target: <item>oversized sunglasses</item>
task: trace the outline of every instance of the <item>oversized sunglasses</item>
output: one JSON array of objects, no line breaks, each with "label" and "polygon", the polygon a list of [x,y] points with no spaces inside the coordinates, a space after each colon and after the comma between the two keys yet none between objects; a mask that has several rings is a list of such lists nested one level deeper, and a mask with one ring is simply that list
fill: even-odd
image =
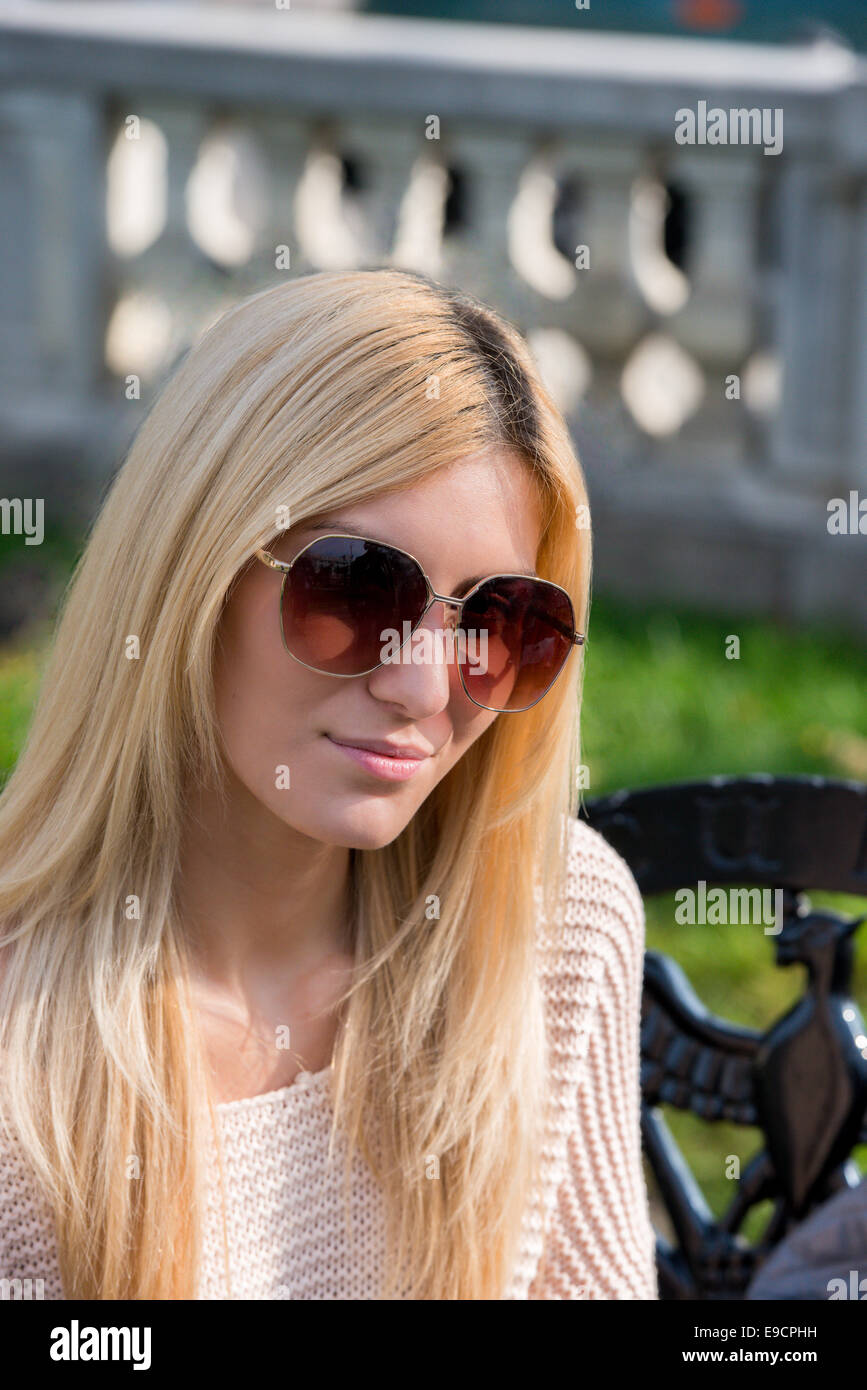
[{"label": "oversized sunglasses", "polygon": [[[544,696],[560,674],[574,646],[584,644],[585,636],[577,632],[570,595],[560,585],[534,576],[504,573],[480,580],[462,597],[438,595],[416,557],[384,542],[336,532],[312,540],[287,563],[258,548],[255,556],[283,576],[278,603],[283,647],[296,661],[318,672],[346,678],[368,674],[395,658],[382,655],[387,631],[407,634],[396,648],[400,652],[435,601],[454,607],[464,640],[459,643],[455,662],[465,694],[479,707],[504,713],[528,710]],[[467,633],[485,649],[484,669],[468,653]]]}]

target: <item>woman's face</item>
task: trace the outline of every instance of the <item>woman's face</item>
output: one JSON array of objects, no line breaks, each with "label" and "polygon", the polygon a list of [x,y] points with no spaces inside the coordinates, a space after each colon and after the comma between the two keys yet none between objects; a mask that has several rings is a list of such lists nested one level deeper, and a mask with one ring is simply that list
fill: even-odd
[{"label": "woman's face", "polygon": [[[366,849],[386,846],[402,831],[429,794],[498,715],[475,705],[465,694],[448,644],[426,644],[428,662],[392,661],[358,678],[342,679],[308,669],[286,653],[281,640],[278,612],[281,575],[256,561],[236,584],[222,616],[215,668],[215,694],[221,733],[231,771],[260,806],[300,833],[323,843]],[[506,450],[491,449],[460,461],[410,489],[316,516],[334,529],[384,541],[408,551],[419,560],[437,593],[460,596],[478,576],[534,569],[541,531],[539,504],[527,465]],[[427,754],[407,780],[385,780],[335,743],[388,741],[422,748]],[[277,558],[288,561],[317,534],[306,521],[285,532],[270,550]],[[453,622],[456,610],[435,601],[420,626],[436,632]]]}]

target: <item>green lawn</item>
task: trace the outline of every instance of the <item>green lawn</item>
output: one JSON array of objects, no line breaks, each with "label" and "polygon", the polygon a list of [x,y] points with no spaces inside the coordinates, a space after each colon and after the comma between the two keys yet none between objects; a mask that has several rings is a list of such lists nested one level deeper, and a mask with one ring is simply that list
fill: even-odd
[{"label": "green lawn", "polygon": [[5,782],[23,743],[30,715],[38,691],[44,648],[43,644],[27,643],[14,643],[0,650],[0,781]]},{"label": "green lawn", "polygon": [[[856,642],[826,630],[794,633],[763,622],[658,610],[638,613],[612,601],[595,600],[588,643],[584,725],[584,760],[590,771],[590,797],[618,788],[699,778],[718,773],[825,774],[867,781],[867,650]],[[767,1027],[802,991],[802,968],[773,968],[773,940],[754,927],[680,926],[674,922],[672,897],[647,902],[648,945],[669,952],[682,966],[700,997],[710,1009],[746,1026]],[[0,780],[6,776],[21,745],[38,682],[45,635],[0,651]],[[725,1157],[733,1153],[745,1160],[755,1148],[756,1134],[725,1125],[709,1125],[675,1114],[671,1123],[715,1212],[722,1211],[733,1189],[725,1174]],[[867,1012],[867,948],[863,948],[854,988],[863,1012]],[[853,911],[865,910],[863,901],[818,895],[813,899]],[[733,634],[740,638],[740,659],[726,660],[726,639]]]}]

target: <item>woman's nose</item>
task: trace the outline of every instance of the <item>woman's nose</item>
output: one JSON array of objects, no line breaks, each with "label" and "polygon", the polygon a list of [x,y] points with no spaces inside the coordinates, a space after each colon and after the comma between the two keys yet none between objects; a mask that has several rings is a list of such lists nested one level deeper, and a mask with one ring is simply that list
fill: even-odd
[{"label": "woman's nose", "polygon": [[378,698],[400,702],[410,709],[416,718],[427,716],[446,707],[460,681],[455,662],[454,634],[459,616],[459,607],[435,598],[426,613],[396,655],[372,672],[368,678],[370,691]]}]

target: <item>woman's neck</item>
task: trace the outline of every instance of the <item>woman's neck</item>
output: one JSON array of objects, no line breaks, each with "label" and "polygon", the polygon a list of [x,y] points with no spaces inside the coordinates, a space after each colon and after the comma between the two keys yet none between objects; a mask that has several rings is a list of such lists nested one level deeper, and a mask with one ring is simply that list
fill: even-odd
[{"label": "woman's neck", "polygon": [[227,802],[203,790],[187,798],[188,814],[182,843],[178,895],[181,922],[196,968],[211,980],[230,987],[251,975],[271,971],[297,973],[334,954],[352,952],[350,849],[311,840],[280,821],[235,780],[231,779],[231,795]]},{"label": "woman's neck", "polygon": [[181,927],[188,944],[189,979],[213,1096],[218,1103],[267,1093],[292,1083],[300,1071],[316,1072],[330,1064],[338,1026],[341,995],[351,985],[354,963],[350,901],[350,850],[314,841],[285,826],[243,789],[227,803],[203,793],[189,800],[177,897]]}]

